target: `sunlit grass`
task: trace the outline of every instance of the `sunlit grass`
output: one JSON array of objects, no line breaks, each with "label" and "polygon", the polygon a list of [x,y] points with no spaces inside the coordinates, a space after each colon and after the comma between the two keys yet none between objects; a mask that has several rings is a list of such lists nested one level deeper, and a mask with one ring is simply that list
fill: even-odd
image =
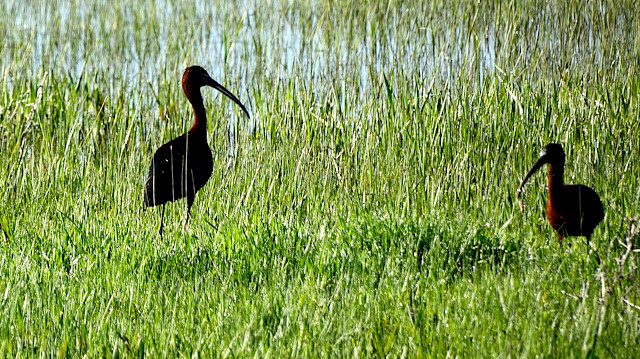
[{"label": "sunlit grass", "polygon": [[[632,222],[640,214],[640,122],[640,37],[635,3],[441,2],[275,2],[255,3],[53,3],[11,2],[0,8],[0,186],[0,352],[5,356],[135,356],[347,356],[570,356],[635,357],[640,349],[640,293],[637,278],[638,252],[619,264]],[[178,83],[184,67],[199,63],[246,104],[253,120],[247,122],[235,106],[213,90],[203,90],[209,116],[209,139],[215,160],[213,177],[197,195],[188,231],[182,229],[184,202],[168,205],[164,241],[158,239],[159,209],[143,210],[143,184],[154,149],[188,129],[193,115]],[[515,188],[548,142],[562,143],[567,154],[566,182],[590,185],[601,195],[607,213],[588,247],[583,238],[569,238],[562,247],[544,217],[545,175],[534,175],[524,195],[524,214],[515,205]],[[228,137],[229,120],[235,131],[231,158]]]}]

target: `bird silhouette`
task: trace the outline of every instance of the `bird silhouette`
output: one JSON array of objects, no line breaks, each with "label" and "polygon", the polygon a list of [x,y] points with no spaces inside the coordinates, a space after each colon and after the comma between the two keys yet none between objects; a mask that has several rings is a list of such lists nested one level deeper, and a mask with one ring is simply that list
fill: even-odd
[{"label": "bird silhouette", "polygon": [[517,191],[517,198],[522,212],[523,208],[520,199],[524,185],[531,176],[541,167],[545,164],[549,164],[548,171],[548,198],[546,202],[546,213],[548,221],[558,234],[558,239],[561,244],[564,236],[585,236],[588,242],[594,230],[604,217],[604,210],[600,198],[592,188],[581,184],[573,185],[565,185],[563,179],[565,160],[565,154],[561,145],[552,143],[544,147],[539,159],[529,171],[521,183]]},{"label": "bird silhouette", "polygon": [[200,87],[209,86],[216,89],[239,105],[248,118],[249,113],[237,97],[224,87],[210,77],[206,70],[199,66],[191,66],[186,69],[182,77],[182,88],[194,111],[194,121],[192,127],[185,133],[159,147],[153,156],[144,190],[144,199],[145,207],[150,207],[162,205],[162,212],[159,233],[162,238],[165,203],[186,197],[187,207],[185,222],[185,228],[188,222],[195,195],[208,182],[213,170],[213,162],[211,150],[208,144],[207,135],[207,118]]}]

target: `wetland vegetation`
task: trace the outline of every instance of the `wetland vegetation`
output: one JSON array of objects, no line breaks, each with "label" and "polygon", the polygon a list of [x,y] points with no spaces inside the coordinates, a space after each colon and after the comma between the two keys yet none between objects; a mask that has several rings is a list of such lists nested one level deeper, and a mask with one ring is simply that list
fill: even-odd
[{"label": "wetland vegetation", "polygon": [[[5,357],[47,356],[362,357],[640,357],[640,286],[638,282],[640,197],[640,24],[636,2],[580,1],[238,1],[5,1],[0,8],[0,270],[0,353]],[[203,90],[214,162],[213,176],[197,196],[187,231],[182,229],[185,201],[167,205],[164,240],[158,239],[159,209],[143,210],[143,185],[155,148],[189,129],[193,114],[179,84],[184,68],[199,63],[248,107],[250,122],[235,105],[214,90]],[[548,142],[561,143],[567,154],[566,183],[583,183],[598,191],[606,214],[588,245],[583,238],[566,238],[561,246],[544,216],[546,176],[534,175],[524,194],[523,214],[515,201],[518,184]]]}]

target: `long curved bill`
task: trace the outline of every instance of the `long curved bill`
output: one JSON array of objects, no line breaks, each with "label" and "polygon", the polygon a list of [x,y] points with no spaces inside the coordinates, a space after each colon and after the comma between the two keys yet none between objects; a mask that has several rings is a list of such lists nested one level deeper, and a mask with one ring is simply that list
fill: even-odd
[{"label": "long curved bill", "polygon": [[223,86],[209,76],[205,74],[205,78],[206,80],[208,85],[214,88],[232,100],[238,105],[239,105],[249,119],[251,117],[250,116],[246,108],[237,97]]},{"label": "long curved bill", "polygon": [[525,184],[532,175],[541,167],[545,164],[548,163],[548,159],[547,154],[543,152],[538,160],[528,172],[522,181],[520,185],[517,190],[517,201],[521,212],[523,212],[523,207],[521,199],[521,195]]}]

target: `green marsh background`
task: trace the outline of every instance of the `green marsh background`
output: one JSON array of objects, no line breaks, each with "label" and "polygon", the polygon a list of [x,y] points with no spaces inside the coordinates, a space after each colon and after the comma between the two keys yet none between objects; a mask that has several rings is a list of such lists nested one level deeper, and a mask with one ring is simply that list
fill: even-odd
[{"label": "green marsh background", "polygon": [[[640,215],[640,75],[640,10],[634,1],[486,1],[237,1],[4,1],[0,9],[0,351],[4,357],[48,356],[361,357],[534,357],[640,357],[640,297],[637,222]],[[196,198],[188,230],[183,229],[184,201],[167,206],[164,241],[158,239],[159,209],[143,210],[143,185],[154,149],[188,129],[193,115],[179,85],[183,69],[195,63],[203,67],[244,102],[253,118],[248,122],[230,101],[212,90],[203,90],[209,117],[209,138],[214,156],[214,175]],[[526,189],[522,214],[515,201],[516,187],[547,142],[562,143],[567,154],[566,182],[593,186],[605,204],[606,215],[588,246],[583,238],[569,238],[561,247],[544,217],[545,175],[537,173]]]}]

